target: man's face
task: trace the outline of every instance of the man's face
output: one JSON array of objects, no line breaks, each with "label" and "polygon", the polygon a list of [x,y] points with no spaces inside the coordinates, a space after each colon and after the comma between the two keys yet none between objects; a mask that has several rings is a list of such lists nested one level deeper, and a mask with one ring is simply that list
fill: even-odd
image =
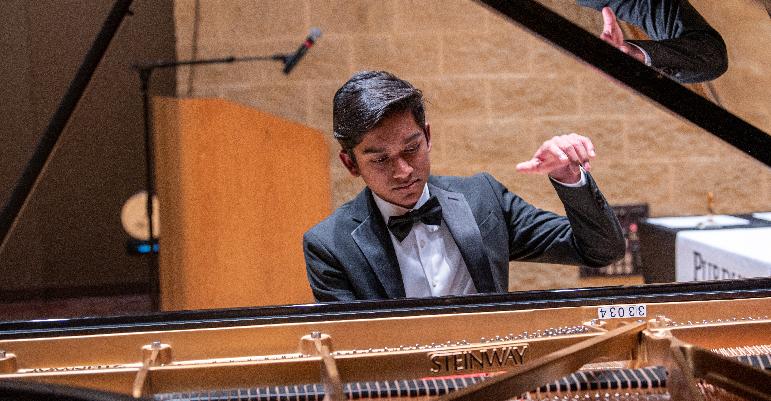
[{"label": "man's face", "polygon": [[429,125],[419,127],[410,111],[406,111],[393,114],[381,121],[379,125],[365,134],[362,141],[353,150],[356,159],[356,163],[342,150],[339,156],[352,175],[361,176],[368,187],[382,199],[405,208],[411,209],[419,199],[430,174],[429,152],[431,148]]}]

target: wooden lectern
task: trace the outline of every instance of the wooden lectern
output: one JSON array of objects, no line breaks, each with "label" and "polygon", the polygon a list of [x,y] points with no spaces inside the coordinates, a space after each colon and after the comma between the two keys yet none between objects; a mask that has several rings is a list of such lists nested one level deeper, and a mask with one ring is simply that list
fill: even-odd
[{"label": "wooden lectern", "polygon": [[160,304],[162,310],[198,309],[314,302],[306,277],[302,246],[302,234],[330,213],[331,201],[327,143],[320,132],[282,118],[222,99],[195,99],[155,98],[153,106],[155,134],[157,192],[160,204],[161,229],[159,262],[160,274]]}]

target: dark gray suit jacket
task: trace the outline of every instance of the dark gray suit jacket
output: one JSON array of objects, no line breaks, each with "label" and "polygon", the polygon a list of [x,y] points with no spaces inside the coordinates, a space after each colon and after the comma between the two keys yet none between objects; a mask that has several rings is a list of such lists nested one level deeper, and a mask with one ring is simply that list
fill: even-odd
[{"label": "dark gray suit jacket", "polygon": [[[433,176],[429,179],[429,193],[439,199],[444,221],[456,242],[478,292],[506,292],[508,288],[508,261],[519,260],[592,266],[597,267],[607,265],[623,256],[625,244],[620,225],[591,177],[587,174],[588,185],[577,188],[554,185],[567,213],[567,218],[534,207],[512,193],[487,173],[466,178]],[[304,250],[309,281],[317,301],[344,301],[360,299],[381,299],[405,297],[405,291],[397,259],[386,226],[368,187],[351,201],[338,208],[332,215],[304,234]]]},{"label": "dark gray suit jacket", "polygon": [[700,82],[715,79],[727,71],[728,63],[726,46],[720,34],[710,26],[702,16],[685,0],[576,0],[579,5],[599,10],[608,5],[620,19],[641,27],[652,40],[628,40],[644,49],[651,57],[651,66],[680,82],[687,83]]}]

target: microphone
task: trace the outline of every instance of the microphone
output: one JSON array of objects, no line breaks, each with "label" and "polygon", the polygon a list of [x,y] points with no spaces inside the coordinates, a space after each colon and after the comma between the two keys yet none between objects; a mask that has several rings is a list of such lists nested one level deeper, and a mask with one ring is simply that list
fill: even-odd
[{"label": "microphone", "polygon": [[303,44],[299,47],[295,53],[287,56],[285,60],[285,65],[283,70],[284,74],[289,74],[294,67],[310,48],[314,45],[316,41],[321,35],[321,30],[318,28],[312,28],[309,34],[306,38]]}]

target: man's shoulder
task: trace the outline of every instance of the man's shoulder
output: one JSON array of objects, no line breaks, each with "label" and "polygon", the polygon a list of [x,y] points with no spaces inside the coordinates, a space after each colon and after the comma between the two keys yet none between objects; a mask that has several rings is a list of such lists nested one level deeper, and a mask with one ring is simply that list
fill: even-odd
[{"label": "man's shoulder", "polygon": [[491,181],[495,182],[496,180],[488,173],[482,172],[471,176],[431,176],[429,183],[447,191],[462,192],[469,190],[477,190],[481,187],[489,187]]},{"label": "man's shoulder", "polygon": [[359,196],[363,196],[360,194],[337,208],[327,217],[309,229],[305,234],[306,238],[309,236],[320,238],[328,237],[341,230],[344,230],[350,232],[355,228],[356,223],[353,219],[353,211]]}]

